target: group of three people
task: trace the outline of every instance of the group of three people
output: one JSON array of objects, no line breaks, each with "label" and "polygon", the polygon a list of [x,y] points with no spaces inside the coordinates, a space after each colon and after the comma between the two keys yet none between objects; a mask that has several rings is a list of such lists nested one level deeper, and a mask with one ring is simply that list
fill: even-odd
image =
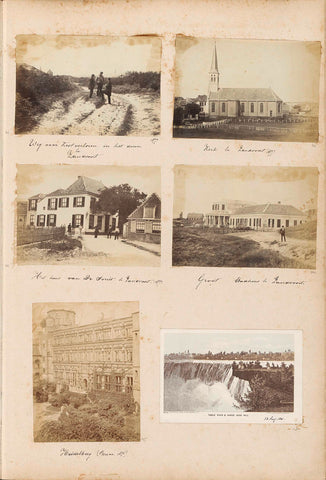
[{"label": "group of three people", "polygon": [[112,86],[111,79],[109,78],[104,90],[103,89],[105,83],[105,79],[102,72],[101,71],[99,75],[96,79],[94,74],[92,74],[90,79],[89,82],[90,98],[92,97],[95,87],[96,85],[97,87],[97,93],[96,91],[97,96],[101,97],[104,102],[104,94],[106,94],[108,98],[108,103],[111,104],[111,100]]}]

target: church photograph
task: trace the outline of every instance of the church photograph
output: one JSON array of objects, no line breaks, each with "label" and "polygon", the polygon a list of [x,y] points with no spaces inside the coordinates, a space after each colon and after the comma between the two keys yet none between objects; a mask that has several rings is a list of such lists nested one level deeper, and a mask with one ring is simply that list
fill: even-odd
[{"label": "church photograph", "polygon": [[208,39],[179,36],[176,40],[176,75],[173,124],[173,136],[186,138],[239,139],[277,141],[295,141],[318,142],[320,42],[306,42],[258,40]]}]

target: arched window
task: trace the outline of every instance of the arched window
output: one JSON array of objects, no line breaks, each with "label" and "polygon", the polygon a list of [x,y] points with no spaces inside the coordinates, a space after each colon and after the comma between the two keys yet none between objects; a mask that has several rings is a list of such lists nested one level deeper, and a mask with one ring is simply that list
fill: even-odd
[{"label": "arched window", "polygon": [[225,113],[226,107],[224,101],[222,104],[222,112]]},{"label": "arched window", "polygon": [[264,109],[263,103],[260,103],[260,113],[263,113]]},{"label": "arched window", "polygon": [[254,103],[251,103],[250,105],[250,109],[251,113],[254,113]]},{"label": "arched window", "polygon": [[215,112],[215,102],[212,102],[211,107],[211,111],[214,112]]},{"label": "arched window", "polygon": [[242,113],[244,113],[245,109],[245,104],[243,103],[242,102],[240,106],[241,112]]}]

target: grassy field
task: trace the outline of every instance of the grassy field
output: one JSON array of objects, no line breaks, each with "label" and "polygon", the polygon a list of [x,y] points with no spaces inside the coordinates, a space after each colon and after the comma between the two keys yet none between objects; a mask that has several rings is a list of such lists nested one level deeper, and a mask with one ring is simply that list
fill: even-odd
[{"label": "grassy field", "polygon": [[302,224],[295,227],[287,227],[286,232],[287,237],[291,238],[295,238],[303,240],[316,240],[317,232],[317,220],[312,220],[310,221]]},{"label": "grassy field", "polygon": [[241,238],[231,234],[220,234],[217,229],[203,229],[188,227],[190,228],[175,226],[173,230],[173,245],[172,262],[173,266],[227,267],[252,267],[275,268],[303,268],[303,265],[297,260],[284,257],[277,252],[261,248],[258,242],[249,239]]},{"label": "grassy field", "polygon": [[314,143],[318,142],[318,124],[312,124],[306,123],[301,125],[285,123],[286,124],[275,124],[276,129],[284,130],[284,132],[269,130],[271,131],[250,130],[244,127],[237,130],[224,128],[202,128],[198,129],[194,128],[173,128],[173,137],[178,138],[195,138],[218,139],[233,139],[254,140],[277,141],[313,142]]}]

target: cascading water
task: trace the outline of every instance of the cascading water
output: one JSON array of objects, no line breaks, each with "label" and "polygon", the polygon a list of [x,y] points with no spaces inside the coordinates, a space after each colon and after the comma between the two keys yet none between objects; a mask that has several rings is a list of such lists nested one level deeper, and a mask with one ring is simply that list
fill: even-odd
[{"label": "cascading water", "polygon": [[233,376],[233,372],[232,365],[218,362],[176,361],[167,361],[164,366],[164,409],[166,412],[171,411],[198,412],[210,411],[220,412],[241,411],[240,402],[250,390],[249,382],[240,378]]}]

